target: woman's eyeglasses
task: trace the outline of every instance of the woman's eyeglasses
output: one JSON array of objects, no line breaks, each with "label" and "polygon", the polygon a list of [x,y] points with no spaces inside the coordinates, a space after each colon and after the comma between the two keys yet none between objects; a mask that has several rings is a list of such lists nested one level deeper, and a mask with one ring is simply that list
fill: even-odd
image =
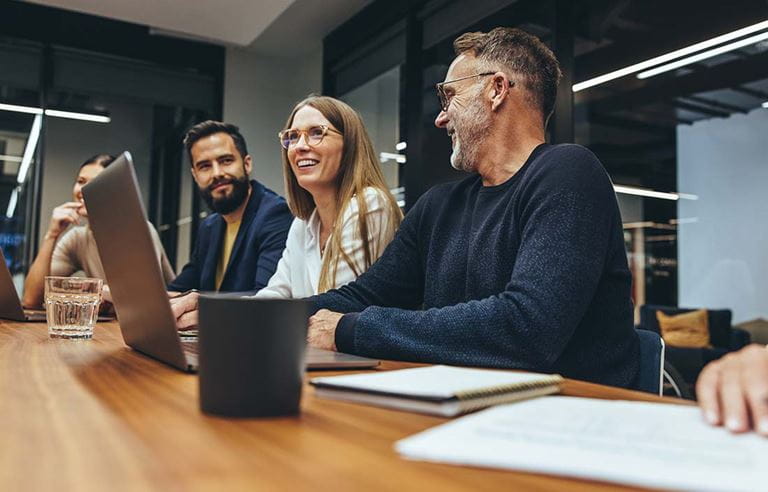
[{"label": "woman's eyeglasses", "polygon": [[319,145],[329,131],[342,134],[336,130],[325,125],[320,125],[311,127],[305,130],[291,129],[284,130],[278,133],[281,145],[286,150],[298,143],[302,135],[304,135],[306,143],[311,146]]}]

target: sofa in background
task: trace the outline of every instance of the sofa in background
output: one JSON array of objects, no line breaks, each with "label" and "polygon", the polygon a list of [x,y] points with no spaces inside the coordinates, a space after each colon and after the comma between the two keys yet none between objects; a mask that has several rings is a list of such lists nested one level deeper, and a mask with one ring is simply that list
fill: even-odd
[{"label": "sofa in background", "polygon": [[[707,316],[709,327],[711,348],[688,348],[666,345],[666,360],[670,362],[688,384],[694,385],[703,367],[710,362],[717,359],[730,352],[738,350],[750,343],[750,334],[744,330],[731,326],[732,311],[727,309],[708,310]],[[656,332],[661,335],[660,327],[655,312],[660,311],[668,315],[676,315],[696,310],[702,308],[684,308],[648,304],[640,306],[640,323],[637,328]]]}]

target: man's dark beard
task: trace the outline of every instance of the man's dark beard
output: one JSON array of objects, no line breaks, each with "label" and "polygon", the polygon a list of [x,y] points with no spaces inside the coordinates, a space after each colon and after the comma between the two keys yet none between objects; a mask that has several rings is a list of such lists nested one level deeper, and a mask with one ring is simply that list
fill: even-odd
[{"label": "man's dark beard", "polygon": [[[244,202],[248,195],[250,184],[247,176],[232,179],[226,178],[215,181],[205,188],[200,190],[201,195],[208,207],[215,212],[224,215],[228,214],[234,211]],[[212,188],[222,183],[230,183],[232,186],[232,191],[230,195],[222,198],[214,199],[212,192]]]}]

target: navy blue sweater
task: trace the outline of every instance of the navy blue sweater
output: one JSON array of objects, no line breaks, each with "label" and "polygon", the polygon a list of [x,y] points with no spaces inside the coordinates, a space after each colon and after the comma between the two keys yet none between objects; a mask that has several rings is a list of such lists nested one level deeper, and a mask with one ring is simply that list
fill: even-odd
[{"label": "navy blue sweater", "polygon": [[509,180],[498,186],[484,187],[478,174],[458,182],[436,186],[420,198],[405,218],[394,240],[371,268],[352,283],[313,298],[317,308],[346,313],[336,330],[336,344],[340,351],[386,359],[557,372],[567,377],[626,387],[635,387],[639,368],[639,342],[633,327],[633,310],[630,296],[631,276],[628,268],[619,209],[610,179],[594,154],[579,145],[538,145],[522,168]]},{"label": "navy blue sweater", "polygon": [[[219,289],[220,292],[235,292],[254,293],[266,286],[274,272],[284,249],[287,236],[293,218],[284,199],[255,180],[251,180],[251,194],[248,200],[224,276]],[[195,247],[187,264],[176,279],[167,286],[169,291],[185,291],[191,289],[210,291],[216,290],[215,278],[226,228],[225,220],[219,213],[212,213],[199,226]]]}]

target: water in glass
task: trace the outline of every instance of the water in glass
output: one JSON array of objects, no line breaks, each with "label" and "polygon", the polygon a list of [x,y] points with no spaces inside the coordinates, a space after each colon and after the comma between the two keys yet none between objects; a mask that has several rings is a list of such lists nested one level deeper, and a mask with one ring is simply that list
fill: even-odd
[{"label": "water in glass", "polygon": [[46,301],[46,311],[49,329],[49,335],[53,338],[91,338],[93,333],[93,326],[97,320],[100,298],[100,294],[87,294],[55,293],[49,295]]},{"label": "water in glass", "polygon": [[101,296],[102,281],[98,279],[68,278],[59,277],[46,277],[45,305],[50,338],[90,339],[93,335],[93,328],[97,320]]}]

